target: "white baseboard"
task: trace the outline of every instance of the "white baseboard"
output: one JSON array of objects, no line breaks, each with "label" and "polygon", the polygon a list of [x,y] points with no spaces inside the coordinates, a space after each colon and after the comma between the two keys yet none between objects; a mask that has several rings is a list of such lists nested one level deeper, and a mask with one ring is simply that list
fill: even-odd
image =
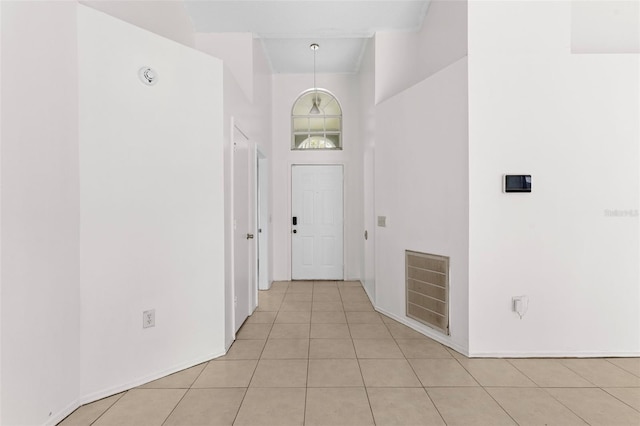
[{"label": "white baseboard", "polygon": [[367,288],[361,280],[360,282],[364,290],[372,304],[373,305],[375,306],[374,299],[372,296],[372,294],[370,294]]},{"label": "white baseboard", "polygon": [[226,352],[221,353],[216,353],[197,358],[190,361],[173,366],[170,368],[163,370],[137,378],[126,383],[111,387],[82,396],[78,400],[78,406],[96,401],[136,387],[188,368],[224,355]]},{"label": "white baseboard", "polygon": [[53,414],[44,424],[46,426],[54,426],[60,422],[80,406],[79,400],[75,400],[67,406],[58,412]]},{"label": "white baseboard", "polygon": [[630,357],[640,357],[640,353],[626,352],[613,352],[591,351],[568,352],[558,351],[521,351],[517,352],[507,351],[502,352],[474,352],[469,355],[472,358],[607,358]]},{"label": "white baseboard", "polygon": [[258,286],[258,290],[262,291],[266,291],[270,290],[270,289],[272,285],[273,281],[267,281],[267,284],[265,288],[261,288],[259,284]]},{"label": "white baseboard", "polygon": [[374,305],[375,310],[403,324],[417,332],[422,334],[466,356],[469,356],[468,349],[452,341],[445,336],[428,327],[415,324],[405,317],[398,316],[379,307]]},{"label": "white baseboard", "polygon": [[640,357],[640,353],[636,352],[625,352],[581,351],[575,352],[557,351],[519,351],[483,352],[469,352],[468,349],[448,340],[443,336],[427,327],[421,327],[414,324],[407,319],[396,315],[376,306],[375,309],[379,312],[440,343],[470,358],[606,358],[629,357]]},{"label": "white baseboard", "polygon": [[374,307],[377,311],[442,344],[470,358],[606,358],[629,357],[640,357],[640,353],[634,352],[626,352],[580,351],[576,352],[554,351],[525,351],[477,352],[469,352],[468,349],[448,340],[434,331],[426,327],[417,326],[406,319],[391,313],[379,307]]},{"label": "white baseboard", "polygon": [[450,340],[450,339],[436,331],[428,327],[415,322],[409,318],[396,315],[376,305],[375,300],[364,285],[362,285],[375,310],[432,339],[470,358],[613,358],[640,357],[640,352],[600,351],[579,351],[575,352],[557,351],[519,351],[483,352],[469,352],[468,348]]}]

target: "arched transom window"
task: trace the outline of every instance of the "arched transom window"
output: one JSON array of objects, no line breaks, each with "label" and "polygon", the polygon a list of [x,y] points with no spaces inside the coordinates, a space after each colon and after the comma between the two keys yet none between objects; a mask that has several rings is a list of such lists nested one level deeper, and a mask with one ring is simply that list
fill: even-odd
[{"label": "arched transom window", "polygon": [[292,150],[322,149],[342,149],[341,131],[342,127],[342,110],[336,98],[326,90],[318,89],[311,89],[299,96],[292,107]]}]

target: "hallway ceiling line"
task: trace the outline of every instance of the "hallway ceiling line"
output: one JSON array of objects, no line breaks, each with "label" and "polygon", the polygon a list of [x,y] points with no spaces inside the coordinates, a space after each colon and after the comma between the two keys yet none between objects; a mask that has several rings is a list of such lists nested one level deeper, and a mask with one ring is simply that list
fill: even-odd
[{"label": "hallway ceiling line", "polygon": [[260,1],[242,0],[184,0],[185,6],[197,33],[249,32],[261,40],[274,73],[313,73],[309,50],[310,43],[317,42],[323,46],[318,52],[318,73],[357,73],[367,42],[377,31],[414,31],[420,29],[428,8],[429,0],[350,0],[344,1],[322,0],[264,0]]}]

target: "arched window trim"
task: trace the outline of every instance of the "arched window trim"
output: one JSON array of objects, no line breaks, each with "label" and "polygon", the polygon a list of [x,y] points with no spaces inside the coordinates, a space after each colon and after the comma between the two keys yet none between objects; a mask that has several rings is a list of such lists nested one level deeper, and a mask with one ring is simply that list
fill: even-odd
[{"label": "arched window trim", "polygon": [[[291,108],[291,149],[304,151],[315,150],[342,150],[342,121],[343,117],[341,104],[337,97],[330,91],[322,88],[311,88],[301,93],[296,99]],[[326,105],[320,105],[321,114],[304,114],[294,115],[295,108],[301,100],[316,92],[321,95],[332,98]],[[296,119],[311,119],[324,118],[323,130],[311,130],[311,121],[309,120],[306,131],[296,131],[295,120]],[[333,102],[335,102],[340,114],[325,114],[324,109]],[[339,124],[337,129],[333,129],[327,130],[327,119],[332,119],[337,120]],[[314,147],[319,145],[323,147]],[[302,139],[305,135],[307,137]]]}]

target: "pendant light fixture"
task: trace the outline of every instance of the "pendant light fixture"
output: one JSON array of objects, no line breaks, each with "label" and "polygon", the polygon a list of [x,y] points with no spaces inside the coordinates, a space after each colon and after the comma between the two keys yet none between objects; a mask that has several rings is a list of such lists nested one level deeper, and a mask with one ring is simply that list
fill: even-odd
[{"label": "pendant light fixture", "polygon": [[314,57],[314,66],[313,70],[314,74],[314,88],[315,94],[312,107],[309,112],[309,114],[317,115],[321,113],[319,108],[320,100],[318,97],[316,82],[316,52],[319,48],[319,45],[316,43],[312,43],[309,48],[313,51]]}]

